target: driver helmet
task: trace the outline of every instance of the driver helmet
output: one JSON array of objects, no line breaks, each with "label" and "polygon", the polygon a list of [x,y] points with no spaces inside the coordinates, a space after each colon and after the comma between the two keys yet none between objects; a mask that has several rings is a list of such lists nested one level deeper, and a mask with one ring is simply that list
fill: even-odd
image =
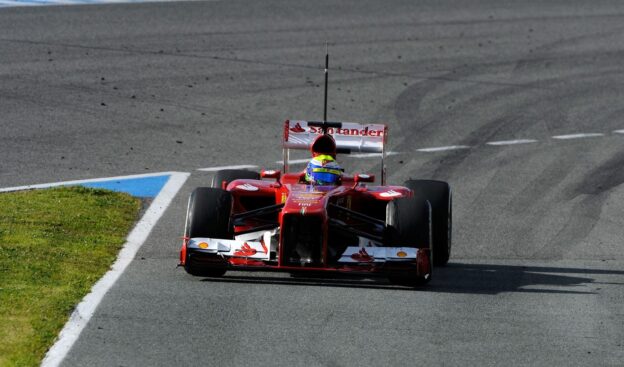
[{"label": "driver helmet", "polygon": [[305,179],[308,183],[318,185],[338,185],[342,176],[343,169],[339,166],[331,155],[325,154],[319,154],[312,158],[308,164],[305,171]]}]

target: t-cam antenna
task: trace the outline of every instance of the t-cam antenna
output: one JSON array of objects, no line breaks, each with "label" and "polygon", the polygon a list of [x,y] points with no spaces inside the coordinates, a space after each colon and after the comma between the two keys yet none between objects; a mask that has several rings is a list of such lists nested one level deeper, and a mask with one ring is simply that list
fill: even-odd
[{"label": "t-cam antenna", "polygon": [[320,127],[322,130],[324,135],[328,135],[328,128],[341,128],[343,123],[337,122],[327,122],[327,112],[328,90],[328,77],[329,61],[328,44],[326,41],[326,50],[325,65],[324,74],[325,78],[324,93],[324,105],[323,122],[315,122],[309,121],[307,125],[312,126]]},{"label": "t-cam antenna", "polygon": [[329,59],[328,48],[328,44],[326,41],[326,52],[325,63],[324,76],[325,80],[324,87],[324,106],[323,123],[327,122],[327,111],[328,89],[328,77]]}]

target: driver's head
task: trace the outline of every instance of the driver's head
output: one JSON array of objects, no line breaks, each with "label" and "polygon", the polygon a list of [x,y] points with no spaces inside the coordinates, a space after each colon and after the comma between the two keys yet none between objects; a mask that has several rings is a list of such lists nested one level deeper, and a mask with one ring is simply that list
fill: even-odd
[{"label": "driver's head", "polygon": [[334,139],[331,135],[322,134],[317,137],[312,144],[310,148],[313,157],[321,155],[327,155],[331,156],[335,161],[336,157],[336,143]]},{"label": "driver's head", "polygon": [[338,185],[342,176],[342,169],[331,155],[319,154],[311,159],[306,168],[305,173],[305,179],[308,183],[318,185]]}]

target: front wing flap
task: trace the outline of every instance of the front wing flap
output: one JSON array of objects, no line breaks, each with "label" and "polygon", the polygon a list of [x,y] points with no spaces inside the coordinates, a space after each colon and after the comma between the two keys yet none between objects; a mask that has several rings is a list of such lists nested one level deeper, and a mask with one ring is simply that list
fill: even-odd
[{"label": "front wing flap", "polygon": [[372,263],[399,262],[412,262],[416,260],[418,253],[418,249],[409,247],[357,247],[348,247],[347,248],[339,259],[338,263],[348,264],[361,263]]},{"label": "front wing flap", "polygon": [[214,254],[226,257],[236,257],[263,260],[269,260],[271,255],[271,239],[273,235],[271,231],[266,231],[263,235],[257,236],[255,240],[248,239],[254,236],[243,236],[233,240],[227,239],[205,238],[190,238],[187,244],[187,250],[210,254]]}]

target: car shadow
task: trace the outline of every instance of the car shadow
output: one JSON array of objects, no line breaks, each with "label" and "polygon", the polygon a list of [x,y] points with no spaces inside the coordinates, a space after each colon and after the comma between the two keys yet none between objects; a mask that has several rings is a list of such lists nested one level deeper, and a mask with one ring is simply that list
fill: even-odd
[{"label": "car shadow", "polygon": [[595,294],[601,287],[600,283],[596,282],[595,275],[624,275],[624,271],[565,267],[531,266],[489,264],[478,264],[450,263],[445,267],[436,269],[431,291],[453,293],[488,294],[496,294],[506,292],[577,294]]},{"label": "car shadow", "polygon": [[238,271],[230,271],[224,277],[214,278],[206,278],[201,280],[209,282],[276,285],[329,287],[346,288],[385,289],[390,290],[411,290],[415,288],[399,286],[391,283],[386,279],[381,277],[373,278],[366,278],[345,274],[318,274],[314,273],[306,274],[298,274],[270,273],[265,272],[259,273],[249,273]]},{"label": "car shadow", "polygon": [[[420,291],[444,293],[494,294],[511,292],[565,294],[595,294],[601,287],[601,283],[595,280],[595,275],[624,275],[624,271],[565,267],[531,266],[486,264],[449,263],[446,267],[436,268],[434,272],[434,278],[428,285],[415,288]],[[201,281],[225,283],[258,284],[302,286],[357,288],[387,290],[413,290],[414,288],[406,287],[393,284],[384,278],[365,278],[343,274],[300,274],[292,275],[262,272],[250,273],[239,271],[230,271],[224,277],[216,278],[205,278]]]}]

